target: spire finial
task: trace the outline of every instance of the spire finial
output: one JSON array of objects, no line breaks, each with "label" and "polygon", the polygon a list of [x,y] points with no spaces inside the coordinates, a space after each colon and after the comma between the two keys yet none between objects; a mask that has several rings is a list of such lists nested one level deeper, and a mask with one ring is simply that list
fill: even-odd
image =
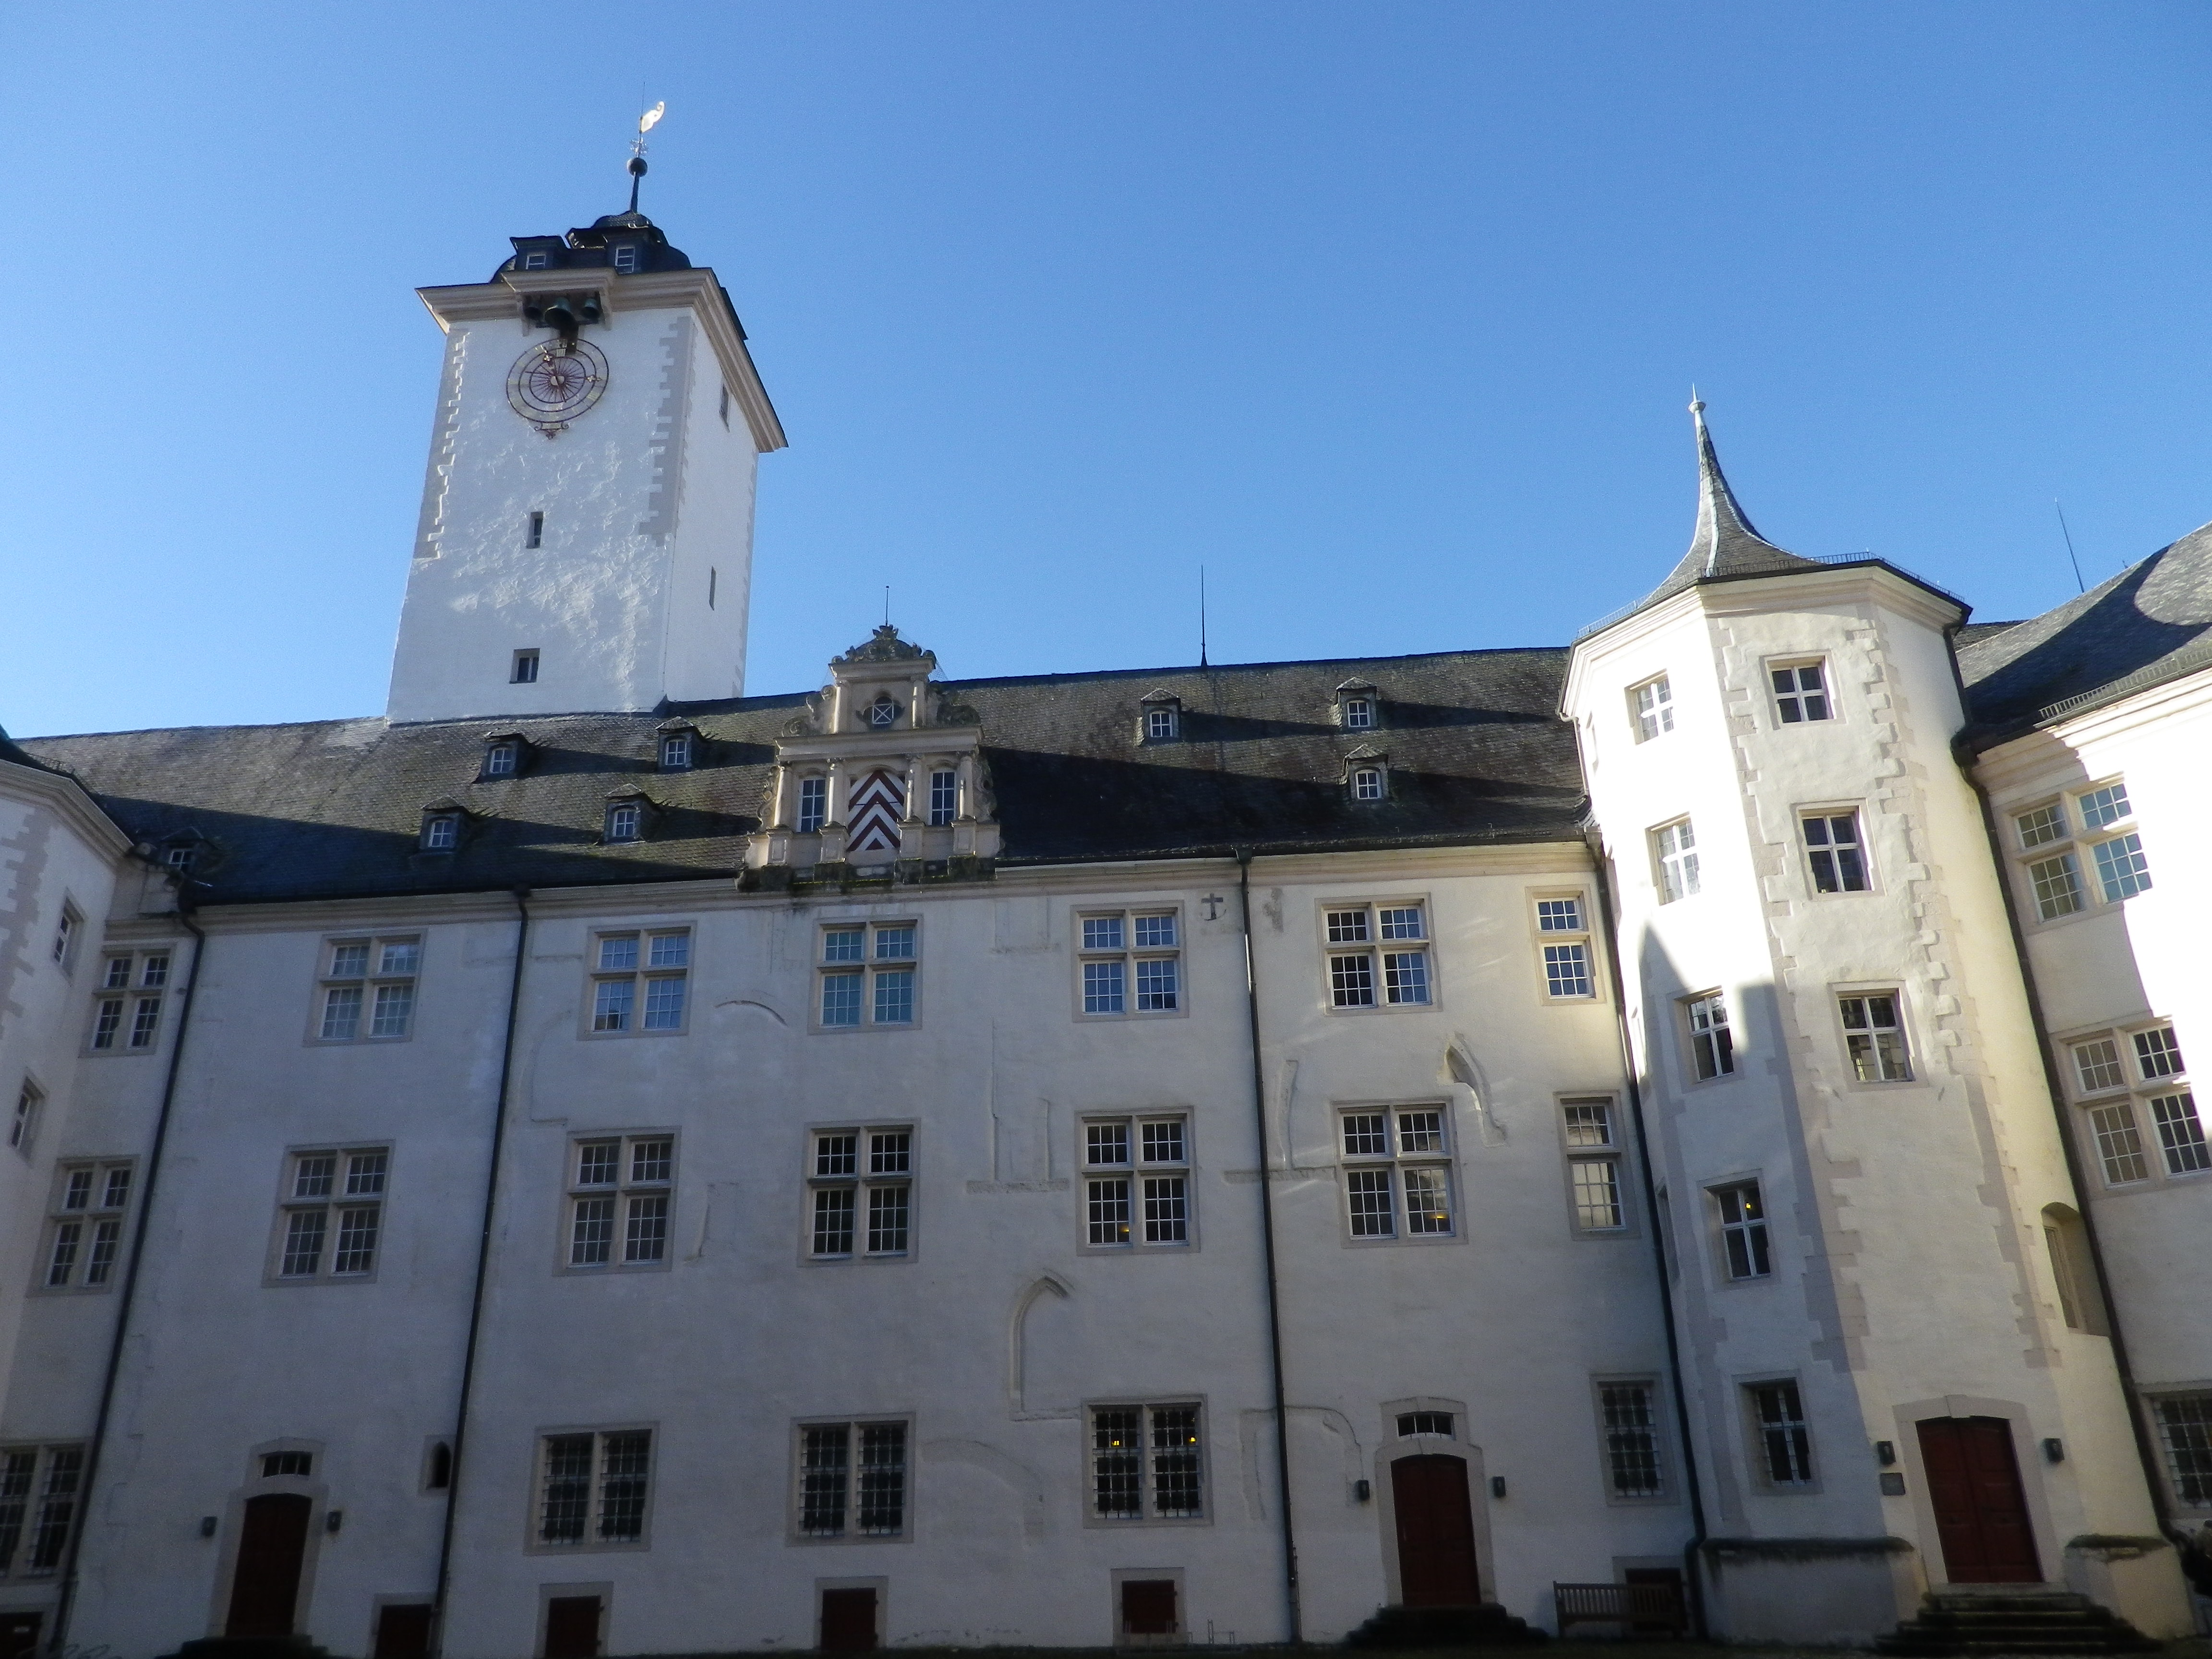
[{"label": "spire finial", "polygon": [[1691,390],[1691,401],[1688,406],[1689,411],[1695,416],[1701,416],[1706,406],[1699,396],[1694,382]]},{"label": "spire finial", "polygon": [[633,215],[638,212],[640,184],[648,169],[645,158],[647,145],[646,135],[660,120],[665,111],[665,103],[663,100],[641,114],[638,123],[637,134],[632,143],[632,153],[626,167],[632,179],[628,212]]}]

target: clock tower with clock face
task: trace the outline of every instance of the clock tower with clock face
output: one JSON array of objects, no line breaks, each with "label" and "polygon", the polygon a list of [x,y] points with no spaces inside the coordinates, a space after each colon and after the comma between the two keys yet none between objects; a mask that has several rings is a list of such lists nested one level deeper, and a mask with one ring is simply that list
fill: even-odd
[{"label": "clock tower with clock face", "polygon": [[631,211],[558,236],[514,238],[515,252],[487,283],[419,290],[447,337],[420,515],[386,708],[395,722],[652,708],[661,703],[742,695],[757,459],[786,443],[729,299],[710,269],[694,268],[648,219]]}]

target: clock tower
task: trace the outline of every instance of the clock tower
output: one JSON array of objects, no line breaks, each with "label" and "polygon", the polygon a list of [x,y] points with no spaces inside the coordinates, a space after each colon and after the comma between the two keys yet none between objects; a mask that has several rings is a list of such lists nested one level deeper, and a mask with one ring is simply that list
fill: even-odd
[{"label": "clock tower", "polygon": [[735,309],[711,270],[696,267],[634,209],[561,235],[514,238],[514,253],[487,283],[418,290],[447,337],[421,508],[386,711],[395,722],[652,708],[662,702],[742,695],[757,459],[787,441],[750,358]]}]

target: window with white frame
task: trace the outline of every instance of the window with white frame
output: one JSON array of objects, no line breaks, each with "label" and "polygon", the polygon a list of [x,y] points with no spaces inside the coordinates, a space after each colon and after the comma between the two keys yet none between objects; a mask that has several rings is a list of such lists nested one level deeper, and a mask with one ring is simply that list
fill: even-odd
[{"label": "window with white frame", "polygon": [[685,1030],[691,933],[689,927],[629,929],[596,933],[592,937],[590,1030],[593,1035],[677,1033]]},{"label": "window with white frame", "polygon": [[138,952],[111,953],[104,958],[88,1047],[93,1053],[151,1053],[157,1041],[166,988],[168,984],[173,958],[169,949],[161,948]]},{"label": "window with white frame", "polygon": [[1097,1521],[1195,1520],[1205,1516],[1200,1407],[1194,1403],[1096,1405],[1089,1411],[1091,1515]]},{"label": "window with white frame", "polygon": [[1418,902],[1385,902],[1370,903],[1330,903],[1322,908],[1330,1006],[1338,1009],[1429,1006],[1433,999],[1425,905]]},{"label": "window with white frame", "polygon": [[911,1125],[817,1130],[811,1135],[805,1183],[807,1191],[808,1255],[813,1260],[895,1259],[911,1254],[913,1226],[914,1131]]},{"label": "window with white frame", "polygon": [[315,1031],[316,1041],[325,1043],[402,1040],[411,1035],[422,954],[422,935],[406,934],[326,939],[323,943]]},{"label": "window with white frame", "polygon": [[459,848],[460,837],[461,815],[459,811],[439,811],[427,812],[422,816],[419,842],[422,850],[428,852],[453,852]]},{"label": "window with white frame", "polygon": [[1083,1015],[1091,1018],[1176,1013],[1183,1010],[1179,911],[1170,908],[1079,913],[1076,918],[1080,1001]]},{"label": "window with white frame", "polygon": [[1699,855],[1691,821],[1686,818],[1656,828],[1649,833],[1659,903],[1670,903],[1700,892]]},{"label": "window with white frame", "polygon": [[2124,781],[2115,781],[2089,790],[2075,792],[2012,813],[2021,878],[2039,920],[2051,922],[2097,907],[2121,902],[2153,885],[2132,807]]},{"label": "window with white frame", "polygon": [[1579,895],[1540,896],[1534,900],[1535,918],[1544,968],[1546,996],[1551,1000],[1590,999],[1595,995],[1592,969],[1591,944],[1584,897]]},{"label": "window with white frame", "polygon": [[1863,1083],[1911,1081],[1913,1077],[1908,1042],[1902,1017],[1902,998],[1896,990],[1841,994],[1837,1003],[1847,1054],[1856,1079]]},{"label": "window with white frame", "polygon": [[809,834],[819,832],[827,820],[828,778],[819,775],[811,775],[799,779],[799,799],[795,825],[798,833]]},{"label": "window with white frame", "polygon": [[1354,1241],[1439,1240],[1455,1236],[1448,1112],[1437,1106],[1350,1108],[1340,1112],[1339,1128],[1349,1235]]},{"label": "window with white frame", "polygon": [[818,1027],[826,1030],[910,1027],[915,1023],[918,967],[918,922],[910,921],[831,923],[823,927],[817,1003]]},{"label": "window with white frame", "polygon": [[512,777],[519,771],[520,742],[514,738],[500,738],[489,742],[486,747],[481,769],[482,776],[488,780]]},{"label": "window with white frame", "polygon": [[796,1505],[799,1533],[804,1537],[821,1540],[900,1537],[904,1532],[907,1512],[908,1425],[902,1419],[804,1424],[798,1427]]},{"label": "window with white frame", "polygon": [[2212,1171],[2212,1146],[2209,1146],[2178,1039],[2170,1026],[2160,1025],[2077,1040],[2069,1045],[2069,1082],[2107,1186],[2119,1187]]},{"label": "window with white frame", "polygon": [[1825,660],[1818,659],[1806,661],[1771,665],[1769,669],[1777,717],[1782,725],[1828,720],[1832,716]]},{"label": "window with white frame", "polygon": [[1354,800],[1364,803],[1380,802],[1387,796],[1387,772],[1382,766],[1371,764],[1353,766],[1350,773],[1351,791]]},{"label": "window with white frame", "polygon": [[52,1578],[63,1565],[78,1516],[85,1455],[82,1444],[0,1445],[0,1583]]},{"label": "window with white frame", "polygon": [[1588,1233],[1620,1231],[1626,1224],[1621,1179],[1621,1155],[1613,1103],[1608,1097],[1563,1101],[1563,1136],[1566,1146],[1573,1218],[1577,1231]]},{"label": "window with white frame", "polygon": [[1682,1005],[1688,1031],[1692,1074],[1699,1081],[1732,1075],[1735,1071],[1735,1048],[1725,994],[1717,991],[1686,1000]]},{"label": "window with white frame", "polygon": [[574,1271],[663,1268],[668,1265],[675,1139],[665,1132],[627,1135],[587,1135],[574,1138],[569,1145],[565,1266]]},{"label": "window with white frame", "polygon": [[1178,734],[1180,709],[1178,702],[1170,698],[1147,702],[1143,710],[1142,728],[1146,741],[1155,742],[1174,739]]},{"label": "window with white frame", "polygon": [[690,769],[694,763],[695,734],[688,730],[662,733],[659,744],[659,769],[664,771],[679,771]]},{"label": "window with white frame", "polygon": [[65,977],[73,975],[79,942],[84,931],[82,915],[73,904],[65,902],[57,923],[50,951],[50,960],[61,969]]},{"label": "window with white frame", "polygon": [[27,1076],[21,1083],[9,1131],[9,1146],[27,1159],[33,1146],[45,1097],[44,1091]]},{"label": "window with white frame", "polygon": [[634,842],[642,839],[645,823],[643,799],[632,795],[609,801],[605,810],[603,840],[610,843]]},{"label": "window with white frame", "polygon": [[511,669],[511,684],[536,684],[539,678],[541,654],[538,649],[518,649],[513,653]]},{"label": "window with white frame", "polygon": [[1186,1248],[1191,1241],[1190,1158],[1188,1118],[1180,1114],[1150,1117],[1127,1116],[1085,1119],[1083,1123],[1085,1243],[1091,1249]]},{"label": "window with white frame", "polygon": [[1855,810],[1839,812],[1831,811],[1801,814],[1801,830],[1814,890],[1821,894],[1867,891],[1871,885],[1858,813]]},{"label": "window with white frame", "polygon": [[929,774],[927,823],[934,828],[952,825],[959,815],[961,790],[959,771],[951,769],[937,769]]},{"label": "window with white frame", "polygon": [[1615,1499],[1639,1500],[1664,1498],[1667,1492],[1657,1412],[1657,1384],[1653,1379],[1604,1381],[1597,1383],[1597,1405],[1605,1455],[1608,1492]]},{"label": "window with white frame", "polygon": [[535,1544],[541,1549],[583,1549],[638,1546],[645,1541],[653,1473],[653,1431],[647,1427],[550,1433],[541,1437]]},{"label": "window with white frame", "polygon": [[1349,730],[1371,730],[1377,724],[1377,704],[1370,692],[1358,691],[1345,693],[1340,701],[1340,717],[1343,728]]},{"label": "window with white frame", "polygon": [[376,1270],[391,1157],[389,1146],[324,1147],[287,1155],[273,1249],[272,1281],[289,1284],[367,1279]]},{"label": "window with white frame", "polygon": [[1761,1484],[1771,1489],[1803,1489],[1814,1483],[1809,1431],[1797,1382],[1784,1379],[1745,1385],[1745,1394],[1758,1460],[1757,1468]]},{"label": "window with white frame", "polygon": [[2185,1507],[2212,1510],[2212,1392],[2158,1395],[2152,1401],[2157,1418],[2160,1446],[2176,1500]]},{"label": "window with white frame", "polygon": [[43,1291],[105,1291],[113,1287],[119,1272],[125,1223],[133,1186],[133,1163],[129,1160],[70,1162],[57,1167],[46,1241],[38,1285]]},{"label": "window with white frame", "polygon": [[886,691],[879,693],[876,700],[867,707],[866,715],[869,727],[878,730],[887,730],[896,725],[899,712],[899,706]]},{"label": "window with white frame", "polygon": [[1638,743],[1649,741],[1674,729],[1674,714],[1668,677],[1662,675],[1632,687],[1627,695]]},{"label": "window with white frame", "polygon": [[1708,1189],[1719,1225],[1722,1266],[1729,1280],[1742,1280],[1767,1276],[1772,1272],[1768,1231],[1759,1182],[1754,1180],[1723,1184]]}]

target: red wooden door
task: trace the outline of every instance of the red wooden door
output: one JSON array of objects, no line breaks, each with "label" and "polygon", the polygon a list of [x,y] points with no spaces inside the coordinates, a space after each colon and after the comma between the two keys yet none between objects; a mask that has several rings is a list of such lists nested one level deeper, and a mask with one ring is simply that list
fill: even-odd
[{"label": "red wooden door", "polygon": [[1954,1583],[2037,1583],[2042,1577],[2014,1452],[2010,1423],[1996,1418],[1928,1419],[1917,1425],[1948,1577]]},{"label": "red wooden door", "polygon": [[552,1596],[547,1601],[544,1659],[599,1659],[601,1650],[602,1601],[599,1595]]},{"label": "red wooden door", "polygon": [[1465,1461],[1453,1455],[1425,1455],[1397,1460],[1390,1465],[1402,1603],[1410,1606],[1469,1606],[1481,1601]]},{"label": "red wooden door", "polygon": [[372,1659],[428,1659],[433,1608],[430,1603],[388,1604],[380,1608],[375,1630]]},{"label": "red wooden door", "polygon": [[236,1637],[283,1637],[292,1635],[312,1504],[306,1496],[279,1493],[255,1497],[246,1503],[225,1634]]},{"label": "red wooden door", "polygon": [[822,1591],[820,1647],[824,1651],[872,1651],[877,1646],[877,1591],[872,1588],[827,1589]]},{"label": "red wooden door", "polygon": [[1124,1635],[1171,1635],[1177,1632],[1176,1584],[1172,1579],[1158,1580],[1124,1580],[1121,1584],[1121,1629]]}]

